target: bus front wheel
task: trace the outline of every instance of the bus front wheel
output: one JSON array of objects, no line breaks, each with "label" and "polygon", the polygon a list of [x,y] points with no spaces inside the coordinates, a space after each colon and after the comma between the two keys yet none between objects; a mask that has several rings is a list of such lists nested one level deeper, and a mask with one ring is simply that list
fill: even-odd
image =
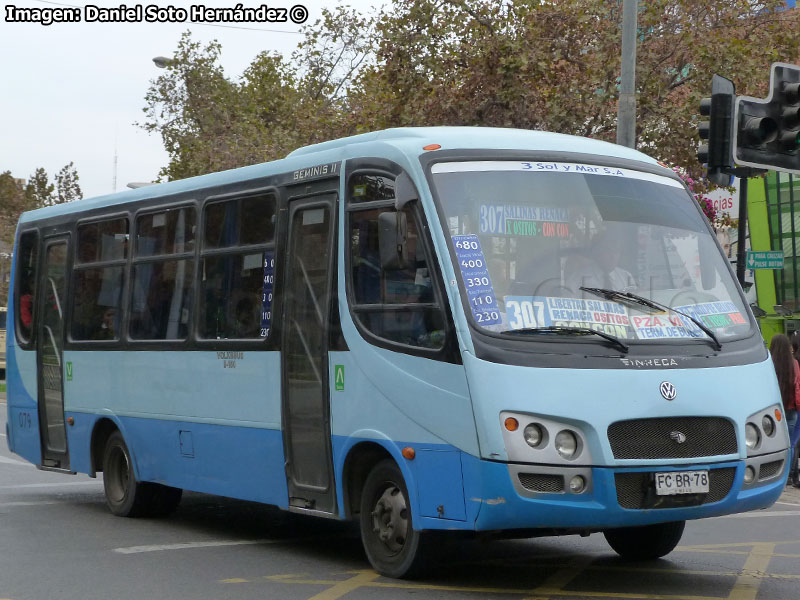
[{"label": "bus front wheel", "polygon": [[362,542],[367,556],[374,569],[382,575],[396,578],[413,577],[420,574],[425,566],[425,548],[429,542],[427,536],[422,532],[414,530],[407,488],[400,470],[394,461],[386,459],[374,466],[365,480],[362,492],[360,510],[360,525]]},{"label": "bus front wheel", "polygon": [[685,527],[685,520],[646,526],[619,528],[605,531],[604,535],[611,548],[623,558],[634,560],[650,560],[660,558],[670,553],[680,541]]}]

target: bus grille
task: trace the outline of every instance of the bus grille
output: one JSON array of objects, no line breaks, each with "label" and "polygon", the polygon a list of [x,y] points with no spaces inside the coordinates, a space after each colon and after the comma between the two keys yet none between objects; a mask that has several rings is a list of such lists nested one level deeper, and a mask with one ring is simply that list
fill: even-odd
[{"label": "bus grille", "polygon": [[[737,453],[736,433],[733,423],[727,419],[715,417],[670,417],[666,418],[650,418],[613,422],[608,428],[608,436],[614,459],[662,459],[689,458],[733,454]],[[680,444],[676,439],[682,434],[684,441]]]},{"label": "bus grille", "polygon": [[683,506],[695,506],[720,501],[729,493],[733,483],[735,474],[735,467],[714,469],[709,471],[709,492],[705,494],[699,494],[664,496],[655,495],[655,486],[652,473],[646,472],[616,473],[615,480],[618,503],[622,508],[631,509],[671,508]]},{"label": "bus grille", "polygon": [[778,460],[767,463],[762,464],[759,469],[759,474],[758,479],[762,480],[770,478],[774,476],[780,472],[783,465],[783,460]]},{"label": "bus grille", "polygon": [[550,493],[560,493],[564,491],[564,477],[560,475],[537,473],[518,473],[519,480],[523,487],[530,491]]}]

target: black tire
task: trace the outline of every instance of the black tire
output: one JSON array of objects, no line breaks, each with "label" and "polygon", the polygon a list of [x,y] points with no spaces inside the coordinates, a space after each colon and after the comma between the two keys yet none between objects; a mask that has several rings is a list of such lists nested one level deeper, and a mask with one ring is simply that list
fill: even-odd
[{"label": "black tire", "polygon": [[109,437],[104,450],[103,461],[104,487],[107,505],[114,515],[128,517],[163,516],[175,511],[181,498],[182,490],[158,484],[137,481],[134,473],[131,456],[123,437],[119,431],[115,431]]},{"label": "black tire", "polygon": [[679,521],[646,526],[621,528],[604,531],[605,538],[614,551],[622,557],[631,560],[650,560],[660,558],[670,553],[679,543],[685,527],[685,521]]},{"label": "black tire", "polygon": [[367,477],[362,490],[360,513],[360,525],[362,542],[368,559],[374,569],[382,575],[395,578],[412,578],[422,574],[426,566],[426,550],[431,540],[424,533],[414,530],[407,488],[400,469],[392,459],[386,459],[374,466]]}]

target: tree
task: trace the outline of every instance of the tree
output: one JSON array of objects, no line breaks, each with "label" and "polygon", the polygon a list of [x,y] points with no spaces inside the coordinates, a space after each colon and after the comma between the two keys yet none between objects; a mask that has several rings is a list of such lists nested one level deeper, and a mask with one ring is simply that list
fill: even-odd
[{"label": "tree", "polygon": [[[346,7],[323,11],[323,18],[305,29],[305,38],[289,61],[268,53],[259,55],[238,82],[227,80],[217,62],[222,48],[216,42],[203,49],[185,34],[166,73],[155,81],[147,95],[145,128],[161,135],[171,158],[161,175],[172,179],[281,157],[294,148],[343,135],[397,126],[438,125],[475,125],[541,129],[614,141],[619,87],[622,3],[606,0],[573,0],[569,2],[532,2],[528,0],[396,0],[388,12],[367,18]],[[733,79],[740,94],[763,96],[769,64],[777,60],[796,61],[800,55],[800,9],[784,10],[784,0],[652,0],[640,3],[637,60],[637,136],[640,149],[683,170],[697,181],[702,169],[696,158],[699,98],[708,95],[714,72]]]},{"label": "tree", "polygon": [[70,202],[82,199],[82,191],[78,183],[79,176],[71,161],[61,169],[56,175],[56,195],[54,203],[58,204]]},{"label": "tree", "polygon": [[48,176],[46,172],[43,168],[37,168],[33,174],[29,178],[25,190],[25,192],[29,199],[32,206],[40,207],[54,204],[54,195],[55,186],[49,182]]},{"label": "tree", "polygon": [[37,168],[27,181],[13,177],[10,171],[0,172],[0,303],[4,302],[8,292],[8,276],[10,272],[11,256],[17,224],[22,212],[82,198],[82,193],[78,183],[79,177],[71,161],[69,164],[62,168],[56,176],[56,185],[51,184],[44,168]]}]

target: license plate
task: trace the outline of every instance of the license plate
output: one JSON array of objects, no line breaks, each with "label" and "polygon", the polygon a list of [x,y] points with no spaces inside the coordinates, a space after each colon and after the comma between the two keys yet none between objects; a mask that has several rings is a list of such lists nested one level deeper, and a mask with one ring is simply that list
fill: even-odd
[{"label": "license plate", "polygon": [[673,495],[684,494],[707,493],[709,490],[709,478],[707,469],[702,471],[688,471],[655,473],[655,485],[657,495]]}]

